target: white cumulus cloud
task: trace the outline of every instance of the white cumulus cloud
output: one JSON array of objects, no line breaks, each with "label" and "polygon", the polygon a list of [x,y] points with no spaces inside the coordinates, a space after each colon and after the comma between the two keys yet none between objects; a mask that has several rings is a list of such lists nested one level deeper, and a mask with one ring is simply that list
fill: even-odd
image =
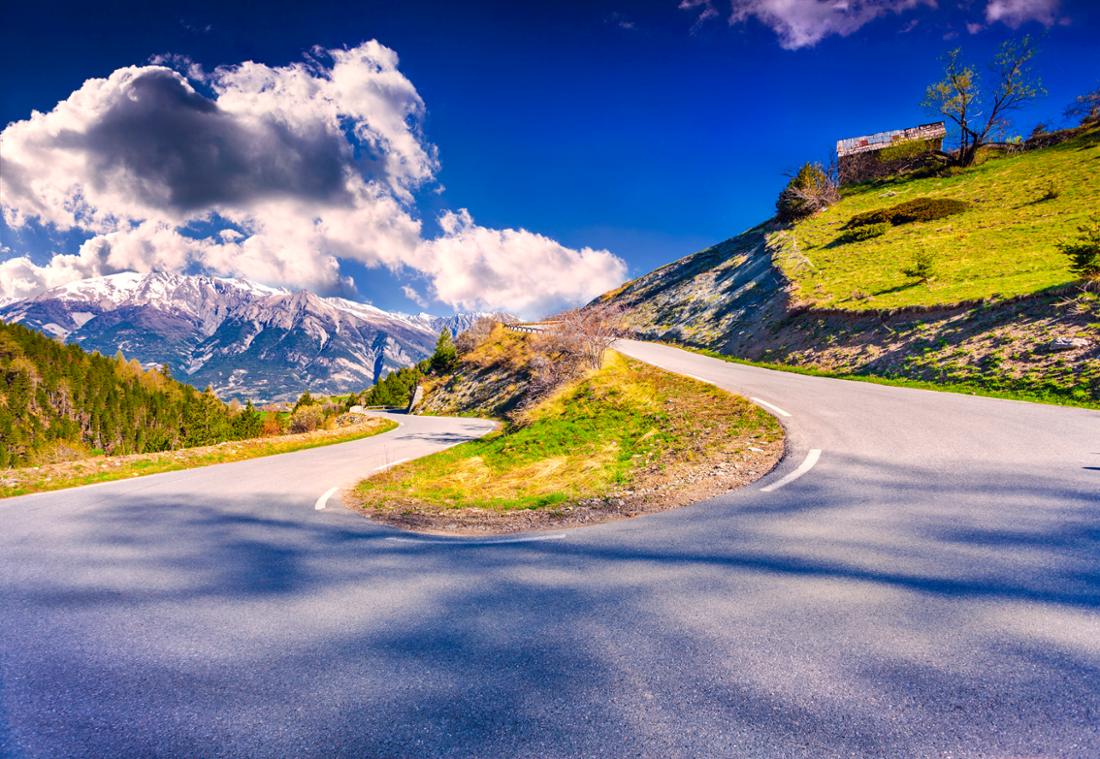
[{"label": "white cumulus cloud", "polygon": [[[922,6],[936,7],[936,0],[729,0],[729,24],[734,25],[754,19],[773,30],[784,48],[795,49],[813,46],[829,35],[848,36],[875,19],[889,13],[900,13]],[[679,8],[697,12],[699,20],[703,21],[721,15],[714,0],[681,0]]]},{"label": "white cumulus cloud", "polygon": [[1047,26],[1051,26],[1058,20],[1059,0],[989,0],[985,10],[985,15],[987,23],[1003,22],[1014,29],[1030,21],[1035,21]]},{"label": "white cumulus cloud", "polygon": [[462,309],[502,309],[525,316],[550,313],[567,306],[584,302],[622,282],[627,274],[625,262],[606,251],[589,248],[571,249],[545,236],[521,229],[492,229],[475,224],[469,212],[463,209],[444,214],[440,221],[445,234],[422,245],[418,260],[420,269],[431,277],[436,298]]},{"label": "white cumulus cloud", "polygon": [[[533,232],[477,228],[465,213],[446,215],[441,237],[425,240],[412,193],[434,181],[439,165],[436,149],[421,133],[425,105],[412,82],[399,71],[397,53],[373,40],[350,49],[314,49],[304,62],[275,67],[250,61],[208,72],[185,56],[156,56],[159,65],[124,67],[103,78],[90,79],[51,110],[8,125],[0,135],[0,203],[6,223],[14,229],[33,222],[61,230],[79,230],[92,235],[77,251],[57,254],[43,267],[18,254],[0,262],[0,297],[19,297],[70,279],[125,270],[202,270],[271,284],[343,292],[352,285],[340,266],[345,261],[426,275],[434,297],[452,305],[525,310],[577,303],[619,283],[610,279],[625,274],[623,262],[607,251],[571,250]],[[552,261],[555,276],[531,279],[528,267]]]}]

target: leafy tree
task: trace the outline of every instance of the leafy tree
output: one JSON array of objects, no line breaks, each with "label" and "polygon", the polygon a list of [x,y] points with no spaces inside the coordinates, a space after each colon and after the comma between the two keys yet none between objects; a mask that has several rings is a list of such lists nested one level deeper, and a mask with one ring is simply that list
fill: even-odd
[{"label": "leafy tree", "polygon": [[960,142],[956,162],[962,166],[971,165],[981,147],[987,143],[993,133],[1004,129],[1008,123],[1007,114],[1029,101],[1045,93],[1040,80],[1029,69],[1036,52],[1029,36],[1004,42],[995,57],[991,69],[996,84],[988,95],[989,109],[983,113],[983,101],[977,71],[971,66],[962,62],[960,49],[951,50],[944,56],[944,79],[928,86],[922,105],[941,114],[953,122],[958,129]]},{"label": "leafy tree", "polygon": [[449,328],[444,328],[440,334],[433,355],[429,358],[432,374],[443,374],[451,370],[457,362],[458,353]]},{"label": "leafy tree", "polygon": [[418,367],[406,367],[390,373],[370,389],[364,392],[361,399],[362,405],[371,406],[403,407],[408,405],[423,374]]},{"label": "leafy tree", "polygon": [[308,406],[316,403],[308,390],[301,394],[292,410],[292,413],[304,406]]}]

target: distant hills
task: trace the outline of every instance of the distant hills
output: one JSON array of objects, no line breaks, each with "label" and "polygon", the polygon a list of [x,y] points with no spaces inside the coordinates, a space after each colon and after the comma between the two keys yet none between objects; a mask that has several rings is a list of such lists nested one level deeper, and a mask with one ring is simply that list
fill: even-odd
[{"label": "distant hills", "polygon": [[388,371],[409,365],[429,355],[442,328],[460,332],[482,314],[474,313],[443,317],[394,313],[351,300],[271,288],[241,279],[159,273],[126,273],[82,280],[47,290],[33,297],[0,305],[0,321],[20,324],[111,357],[119,350],[145,365],[167,365],[174,377],[197,387],[211,386],[219,396],[266,401],[290,399],[307,388],[315,392],[335,393],[359,390],[372,384]]}]

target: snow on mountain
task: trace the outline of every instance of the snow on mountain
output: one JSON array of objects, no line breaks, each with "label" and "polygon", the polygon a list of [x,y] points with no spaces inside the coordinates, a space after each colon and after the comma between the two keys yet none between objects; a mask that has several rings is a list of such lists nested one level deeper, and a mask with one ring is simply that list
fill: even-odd
[{"label": "snow on mountain", "polygon": [[347,392],[369,386],[390,370],[410,365],[430,354],[443,327],[457,334],[483,314],[459,314],[448,317],[391,313],[365,303],[267,287],[246,280],[161,273],[140,274],[129,272],[78,281],[48,290],[28,299],[0,304],[0,320],[17,322],[110,356],[119,350],[145,364],[167,364],[174,376],[201,388],[209,384],[221,395],[259,400],[292,399],[305,388],[324,393]]}]

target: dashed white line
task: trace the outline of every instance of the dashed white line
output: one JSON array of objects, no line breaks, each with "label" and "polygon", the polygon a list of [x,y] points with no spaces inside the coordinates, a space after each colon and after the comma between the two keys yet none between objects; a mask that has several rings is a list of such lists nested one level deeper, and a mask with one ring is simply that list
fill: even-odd
[{"label": "dashed white line", "polygon": [[821,454],[821,449],[811,449],[808,453],[804,461],[794,470],[779,480],[764,487],[760,488],[760,492],[771,492],[779,489],[793,482],[807,473],[815,466],[819,459]]},{"label": "dashed white line", "polygon": [[773,404],[756,397],[750,397],[751,401],[770,409],[782,417],[789,417],[792,415],[783,409]]},{"label": "dashed white line", "polygon": [[334,486],[320,496],[315,503],[315,510],[324,510],[330,497],[337,492],[339,486]]},{"label": "dashed white line", "polygon": [[476,546],[548,541],[565,539],[568,535],[562,534],[541,535],[511,538],[505,538],[488,540],[436,539],[393,537],[386,538],[386,540],[393,542],[429,544],[456,546]]}]

